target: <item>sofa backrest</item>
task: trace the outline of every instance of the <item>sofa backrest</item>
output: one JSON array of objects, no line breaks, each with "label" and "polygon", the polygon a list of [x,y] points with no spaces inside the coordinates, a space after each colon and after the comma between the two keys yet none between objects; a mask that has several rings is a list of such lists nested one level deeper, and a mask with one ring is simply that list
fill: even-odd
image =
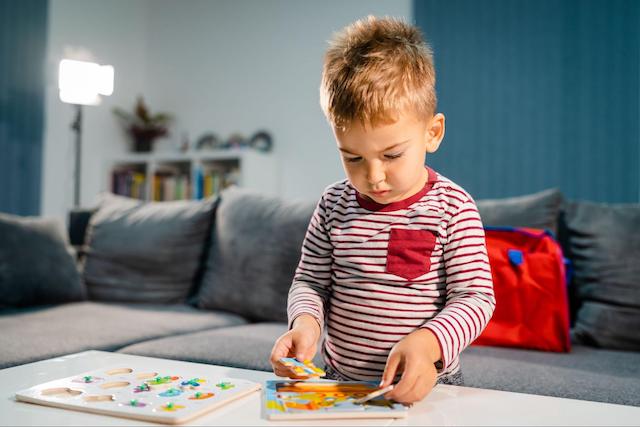
[{"label": "sofa backrest", "polygon": [[[485,225],[501,226],[506,225],[549,229],[555,233],[574,272],[569,288],[572,325],[576,326],[576,341],[614,348],[640,348],[640,337],[629,332],[640,330],[640,236],[640,205],[609,205],[600,203],[564,201],[558,189],[552,189],[534,194],[506,199],[478,200],[477,204]],[[202,281],[197,283],[193,303],[203,308],[227,310],[242,314],[253,320],[285,320],[286,294],[300,256],[299,251],[315,201],[293,203],[243,190],[236,189],[223,194],[214,219],[213,230],[203,263]],[[73,210],[69,217],[70,240],[76,245],[86,244],[85,227],[95,210]]]},{"label": "sofa backrest", "polygon": [[201,286],[197,295],[197,304],[199,308],[224,310],[239,314],[256,321],[287,321],[287,296],[300,257],[302,244],[316,201],[286,201],[276,197],[266,196],[245,190],[234,188],[222,192],[216,215]]}]

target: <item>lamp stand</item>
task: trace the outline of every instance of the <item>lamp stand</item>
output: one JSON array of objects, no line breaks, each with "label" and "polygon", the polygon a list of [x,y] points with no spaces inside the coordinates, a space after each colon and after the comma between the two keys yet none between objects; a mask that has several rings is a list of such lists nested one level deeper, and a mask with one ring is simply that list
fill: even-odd
[{"label": "lamp stand", "polygon": [[81,170],[81,156],[82,134],[82,105],[78,104],[74,104],[76,111],[76,115],[71,127],[75,134],[75,156],[74,179],[74,207],[77,208],[80,206],[80,192]]}]

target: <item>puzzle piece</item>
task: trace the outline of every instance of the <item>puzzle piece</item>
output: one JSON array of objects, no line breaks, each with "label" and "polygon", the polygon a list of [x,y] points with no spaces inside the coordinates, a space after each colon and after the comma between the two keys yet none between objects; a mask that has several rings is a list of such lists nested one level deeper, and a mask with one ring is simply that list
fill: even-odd
[{"label": "puzzle piece", "polygon": [[98,382],[103,380],[104,379],[99,377],[88,375],[87,375],[80,378],[74,379],[73,382],[86,384]]},{"label": "puzzle piece", "polygon": [[223,390],[228,390],[236,386],[233,384],[229,382],[221,382],[215,385],[217,387]]},{"label": "puzzle piece", "polygon": [[134,393],[147,392],[151,390],[149,385],[145,383],[135,387],[133,391]]},{"label": "puzzle piece", "polygon": [[280,361],[282,363],[286,366],[291,368],[297,376],[319,377],[323,377],[326,375],[325,371],[318,367],[314,365],[313,361],[307,360],[301,362],[294,358],[281,358]]},{"label": "puzzle piece", "polygon": [[160,392],[159,396],[166,397],[173,397],[181,395],[183,393],[182,390],[180,390],[175,388],[171,388],[161,393]]},{"label": "puzzle piece", "polygon": [[136,399],[132,399],[128,402],[128,406],[135,407],[143,407],[147,406],[147,404]]},{"label": "puzzle piece", "polygon": [[175,376],[167,376],[161,377],[159,376],[145,382],[150,385],[158,385],[167,384],[171,382],[179,379],[179,377]]},{"label": "puzzle piece", "polygon": [[207,382],[203,379],[198,378],[194,378],[189,380],[181,382],[181,386],[186,387],[194,388],[199,387],[202,383]]},{"label": "puzzle piece", "polygon": [[201,392],[197,392],[192,396],[187,399],[194,400],[201,400],[213,397],[216,394],[208,392],[206,393]]},{"label": "puzzle piece", "polygon": [[172,402],[166,404],[161,406],[161,409],[168,412],[172,412],[176,411],[180,409],[184,409],[186,407],[182,405],[175,404]]}]

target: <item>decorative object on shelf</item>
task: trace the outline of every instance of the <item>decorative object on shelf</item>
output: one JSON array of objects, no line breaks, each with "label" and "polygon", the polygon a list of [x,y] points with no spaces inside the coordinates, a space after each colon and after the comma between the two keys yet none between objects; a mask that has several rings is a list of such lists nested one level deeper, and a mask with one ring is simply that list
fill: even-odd
[{"label": "decorative object on shelf", "polygon": [[190,142],[189,140],[189,136],[187,132],[182,132],[180,138],[179,147],[178,147],[181,152],[186,153],[189,149]]},{"label": "decorative object on shelf", "polygon": [[143,97],[139,96],[133,113],[131,113],[119,108],[114,108],[113,113],[121,119],[128,132],[132,135],[134,141],[133,152],[148,152],[152,150],[153,141],[158,138],[168,134],[168,127],[174,118],[168,113],[157,113],[152,115],[144,101]]},{"label": "decorative object on shelf", "polygon": [[200,137],[196,143],[196,150],[209,149],[213,150],[221,148],[221,141],[217,135],[213,133],[206,133]]},{"label": "decorative object on shelf", "polygon": [[263,130],[257,132],[250,138],[249,142],[249,146],[259,151],[266,152],[270,152],[272,148],[273,142],[271,134],[268,132]]},{"label": "decorative object on shelf", "polygon": [[224,145],[224,148],[231,149],[241,149],[247,146],[247,141],[243,134],[237,133],[233,133],[233,134],[229,136]]},{"label": "decorative object on shelf", "polygon": [[114,68],[109,65],[101,65],[91,62],[63,59],[59,65],[59,96],[61,101],[76,106],[76,115],[71,127],[75,134],[75,159],[74,182],[74,207],[80,207],[81,158],[82,132],[82,105],[98,105],[101,101],[100,95],[110,96],[113,92],[114,82]]},{"label": "decorative object on shelf", "polygon": [[220,139],[217,135],[211,132],[203,134],[198,140],[195,149],[200,150],[207,149],[211,150],[242,149],[252,148],[262,152],[267,152],[271,151],[273,144],[272,137],[270,133],[264,130],[260,130],[254,134],[251,138],[247,138],[240,133],[234,133],[225,140]]}]

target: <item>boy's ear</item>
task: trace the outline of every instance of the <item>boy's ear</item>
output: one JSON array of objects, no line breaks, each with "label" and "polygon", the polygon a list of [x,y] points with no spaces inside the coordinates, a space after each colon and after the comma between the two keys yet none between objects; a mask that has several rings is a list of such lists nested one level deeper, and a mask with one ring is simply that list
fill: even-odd
[{"label": "boy's ear", "polygon": [[445,133],[445,116],[441,113],[437,113],[430,121],[428,125],[427,132],[427,144],[426,149],[428,153],[432,153],[438,150],[440,144],[444,137]]}]

